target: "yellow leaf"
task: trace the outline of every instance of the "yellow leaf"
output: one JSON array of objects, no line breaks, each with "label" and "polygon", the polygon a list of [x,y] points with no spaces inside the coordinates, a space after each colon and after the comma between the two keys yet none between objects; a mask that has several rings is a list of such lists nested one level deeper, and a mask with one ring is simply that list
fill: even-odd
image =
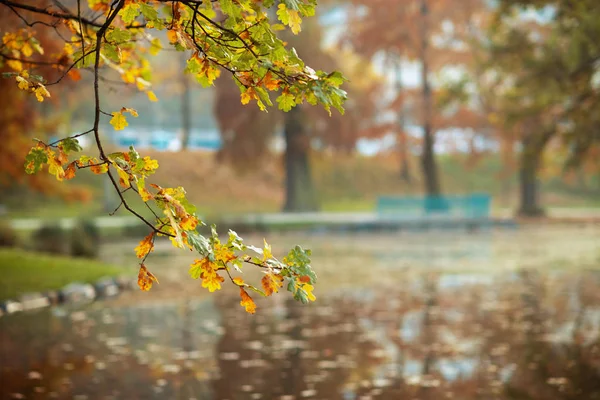
[{"label": "yellow leaf", "polygon": [[266,241],[266,239],[263,239],[264,243],[263,254],[263,261],[265,261],[268,259],[273,257],[271,249],[271,247]]},{"label": "yellow leaf", "polygon": [[162,48],[162,46],[160,41],[158,38],[154,38],[151,42],[151,47],[150,45],[149,53],[154,56],[155,56],[159,53]]},{"label": "yellow leaf", "polygon": [[149,100],[153,102],[158,102],[158,99],[153,91],[148,91],[146,92]]},{"label": "yellow leaf", "polygon": [[115,165],[118,174],[120,178],[119,182],[121,186],[125,188],[129,188],[131,186],[130,181],[131,177],[130,174],[119,167]]},{"label": "yellow leaf", "polygon": [[298,11],[292,10],[288,10],[289,20],[289,25],[291,29],[294,34],[298,34],[301,30],[301,23],[302,21]]},{"label": "yellow leaf", "polygon": [[300,288],[305,291],[309,300],[311,301],[315,301],[316,299],[315,295],[312,292],[314,288],[312,285],[308,284],[305,284]]},{"label": "yellow leaf", "polygon": [[25,42],[21,48],[21,52],[27,57],[29,57],[33,54],[33,50],[30,45],[29,43]]},{"label": "yellow leaf", "polygon": [[268,273],[261,279],[261,283],[265,293],[268,296],[278,292],[279,288],[283,286],[283,277],[278,274]]},{"label": "yellow leaf", "polygon": [[65,176],[65,172],[62,167],[62,165],[58,158],[55,157],[49,153],[48,155],[49,173],[55,176],[57,180],[62,181]]},{"label": "yellow leaf", "polygon": [[154,239],[155,232],[152,232],[144,238],[135,249],[136,256],[141,259],[143,258],[152,251],[153,251],[154,247],[153,239]]},{"label": "yellow leaf", "polygon": [[39,85],[35,90],[34,92],[38,102],[42,102],[44,101],[44,97],[51,97],[50,94],[43,84],[37,84]]},{"label": "yellow leaf", "polygon": [[123,113],[128,112],[134,117],[138,117],[138,112],[136,110],[131,108],[123,107],[120,112]]},{"label": "yellow leaf", "polygon": [[120,112],[112,112],[112,117],[110,121],[110,123],[114,128],[116,130],[123,130],[127,125],[128,127],[128,123],[124,115]]},{"label": "yellow leaf", "polygon": [[256,310],[256,305],[253,300],[243,288],[240,288],[240,293],[241,299],[240,303],[245,309],[245,311],[251,314],[254,314]]},{"label": "yellow leaf", "polygon": [[176,31],[174,30],[168,30],[167,33],[167,37],[170,43],[172,44],[177,43],[178,40],[178,36]]},{"label": "yellow leaf", "polygon": [[21,76],[16,76],[15,78],[18,84],[19,89],[24,90],[29,90],[30,86],[30,84],[28,80]]},{"label": "yellow leaf", "polygon": [[181,221],[181,228],[187,231],[195,229],[198,223],[198,222],[197,218],[191,215],[189,215],[184,217]]},{"label": "yellow leaf", "polygon": [[153,282],[159,283],[158,279],[149,271],[147,269],[144,264],[142,264],[139,271],[138,276],[138,285],[142,291],[148,291],[151,289]]},{"label": "yellow leaf", "polygon": [[66,55],[72,55],[74,51],[72,45],[69,43],[65,43],[63,50]]},{"label": "yellow leaf", "polygon": [[225,245],[220,244],[222,243],[216,243],[214,246],[214,251],[215,259],[219,262],[220,262],[224,265],[225,265],[229,262],[237,258],[233,252]]},{"label": "yellow leaf", "polygon": [[6,63],[10,68],[16,71],[21,71],[23,68],[22,64],[20,61],[16,60],[7,60]]},{"label": "yellow leaf", "polygon": [[208,288],[209,292],[213,292],[221,289],[221,283],[224,282],[224,278],[219,275],[220,274],[214,273],[216,274],[204,274],[200,277],[202,277],[202,287]]},{"label": "yellow leaf", "polygon": [[240,286],[244,286],[245,284],[242,278],[237,277],[233,279],[233,281],[236,285]]},{"label": "yellow leaf", "polygon": [[249,87],[245,92],[241,94],[241,103],[244,104],[248,104],[252,98],[258,99],[258,97],[255,91],[252,87]]},{"label": "yellow leaf", "polygon": [[159,166],[158,161],[150,158],[149,156],[145,156],[143,159],[143,163],[144,161],[143,167],[144,171],[152,172],[156,170]]}]

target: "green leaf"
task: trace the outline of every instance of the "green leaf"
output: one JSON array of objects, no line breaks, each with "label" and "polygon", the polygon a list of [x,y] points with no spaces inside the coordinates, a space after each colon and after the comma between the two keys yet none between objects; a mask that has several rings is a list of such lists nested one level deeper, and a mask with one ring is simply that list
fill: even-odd
[{"label": "green leaf", "polygon": [[69,137],[63,140],[59,143],[59,146],[65,154],[68,154],[72,152],[78,152],[82,150],[82,148],[79,144],[79,143],[78,139]]},{"label": "green leaf", "polygon": [[25,163],[25,169],[27,174],[33,174],[39,172],[43,165],[48,162],[47,154],[45,150],[40,148],[32,148],[29,152],[25,158],[26,162]]},{"label": "green leaf", "polygon": [[290,93],[284,92],[277,98],[278,108],[281,110],[286,111],[286,112],[291,110],[296,104],[295,97]]},{"label": "green leaf", "polygon": [[145,3],[139,3],[141,11],[141,12],[147,20],[148,21],[155,22],[158,18],[158,11],[153,7],[152,6]]},{"label": "green leaf", "polygon": [[107,35],[107,37],[108,41],[113,42],[115,43],[113,44],[119,44],[124,43],[130,40],[131,40],[132,35],[130,34],[132,33],[127,30],[125,30],[117,28],[113,28]]},{"label": "green leaf", "polygon": [[120,63],[121,61],[121,53],[119,48],[118,47],[107,42],[105,42],[102,47],[102,51],[103,55],[110,59],[112,61],[116,63]]},{"label": "green leaf", "polygon": [[200,278],[200,276],[202,272],[201,264],[193,264],[189,270],[188,272],[191,277],[191,278],[196,279]]},{"label": "green leaf", "polygon": [[140,4],[138,3],[129,3],[120,10],[119,14],[124,23],[131,24],[140,14]]},{"label": "green leaf", "polygon": [[185,71],[186,72],[194,74],[198,74],[201,71],[202,65],[199,61],[197,57],[191,57],[191,58],[187,60]]},{"label": "green leaf", "polygon": [[188,239],[188,243],[200,254],[204,256],[208,255],[210,252],[210,244],[207,238],[206,238],[195,231],[187,231]]}]

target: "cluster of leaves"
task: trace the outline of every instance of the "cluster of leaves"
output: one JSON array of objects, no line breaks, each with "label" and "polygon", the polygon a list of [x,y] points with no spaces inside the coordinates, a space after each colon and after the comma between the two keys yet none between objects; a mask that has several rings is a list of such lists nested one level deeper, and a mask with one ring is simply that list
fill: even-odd
[{"label": "cluster of leaves", "polygon": [[[237,0],[174,1],[142,0],[88,0],[88,11],[95,14],[93,18],[84,17],[79,0],[77,14],[62,6],[59,11],[0,0],[0,4],[7,5],[28,27],[32,26],[24,13],[53,20],[51,25],[62,38],[68,32],[62,52],[50,56],[49,60],[31,59],[35,51],[40,58],[44,53],[32,30],[26,28],[4,34],[0,55],[2,63],[11,70],[7,75],[15,78],[19,89],[34,94],[39,102],[50,96],[47,86],[60,82],[66,76],[79,82],[81,69],[91,69],[94,75],[95,113],[93,129],[47,144],[39,140],[26,157],[25,168],[30,175],[45,167],[59,180],[72,179],[80,168],[90,168],[95,174],[107,174],[121,200],[120,204],[148,225],[150,232],[134,250],[140,261],[138,284],[142,290],[149,290],[158,279],[147,269],[146,260],[158,236],[168,237],[175,247],[195,251],[199,255],[190,268],[190,277],[202,280],[202,286],[212,292],[220,289],[226,277],[240,289],[241,305],[251,314],[256,307],[247,290],[268,296],[279,291],[287,280],[287,289],[299,301],[305,303],[316,299],[312,292],[317,278],[310,265],[310,251],[297,246],[281,261],[274,257],[266,240],[263,248],[247,246],[235,232],[230,231],[228,241],[222,242],[213,226],[209,237],[202,236],[196,229],[204,224],[196,214],[196,208],[187,200],[184,188],[164,188],[146,181],[158,168],[158,161],[140,155],[135,149],[106,154],[99,133],[100,118],[109,116],[111,125],[118,131],[128,126],[126,114],[137,117],[137,110],[126,107],[111,113],[100,110],[99,80],[101,67],[117,71],[125,84],[133,84],[152,101],[158,100],[151,88],[151,72],[147,54],[154,55],[162,50],[163,44],[151,32],[164,30],[170,43],[176,50],[189,53],[185,73],[193,74],[200,85],[209,86],[225,71],[229,72],[239,89],[243,105],[254,99],[261,110],[273,105],[268,92],[278,92],[277,103],[284,112],[301,103],[320,104],[329,112],[332,106],[341,112],[346,93],[338,87],[346,80],[339,72],[328,73],[311,69],[274,32],[289,28],[295,34],[300,31],[302,18],[314,15],[315,0]],[[130,190],[138,194],[155,218],[151,222],[131,208],[123,195]],[[77,138],[88,133],[94,136],[99,153],[97,157],[85,155],[70,159],[71,154],[82,151]],[[258,288],[231,274],[241,274],[243,264],[253,265],[265,273]],[[63,74],[56,82],[48,83],[43,77],[31,73],[39,65],[51,65]],[[272,24],[267,12],[276,6],[278,22]]]}]

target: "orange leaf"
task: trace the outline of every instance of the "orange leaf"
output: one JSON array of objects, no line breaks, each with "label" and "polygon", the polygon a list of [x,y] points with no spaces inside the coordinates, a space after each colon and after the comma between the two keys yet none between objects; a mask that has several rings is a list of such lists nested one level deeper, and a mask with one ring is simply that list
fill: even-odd
[{"label": "orange leaf", "polygon": [[81,79],[81,75],[78,69],[71,69],[68,73],[69,77],[74,81],[76,82],[80,80]]},{"label": "orange leaf", "polygon": [[247,313],[254,314],[256,310],[256,305],[253,300],[243,288],[240,288],[240,293],[241,299],[240,303],[245,309]]},{"label": "orange leaf", "polygon": [[159,283],[158,279],[149,271],[146,268],[144,264],[142,264],[139,271],[138,276],[138,285],[142,291],[148,291],[152,288],[153,281]]},{"label": "orange leaf", "polygon": [[76,165],[76,161],[74,161],[70,163],[65,171],[64,179],[69,180],[75,177]]},{"label": "orange leaf", "polygon": [[264,86],[269,90],[273,91],[278,89],[281,81],[277,79],[274,79],[273,76],[270,71],[264,76],[263,81]]},{"label": "orange leaf", "polygon": [[154,245],[153,240],[155,233],[156,232],[152,232],[144,238],[135,249],[136,256],[141,259],[143,258],[152,251],[153,251]]},{"label": "orange leaf", "polygon": [[273,293],[277,293],[279,289],[283,284],[283,278],[281,275],[277,274],[268,273],[261,279],[261,283],[265,293],[267,297],[273,294]]},{"label": "orange leaf", "polygon": [[108,166],[105,162],[104,164],[99,164],[90,166],[91,171],[95,174],[102,174],[107,172],[108,170]]}]

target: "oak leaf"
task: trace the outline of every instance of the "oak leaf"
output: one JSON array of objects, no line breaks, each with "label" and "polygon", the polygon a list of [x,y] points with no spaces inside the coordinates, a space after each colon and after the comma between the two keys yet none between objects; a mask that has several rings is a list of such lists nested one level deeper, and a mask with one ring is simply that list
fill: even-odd
[{"label": "oak leaf", "polygon": [[151,289],[153,282],[159,283],[158,279],[149,271],[147,269],[143,263],[140,267],[138,275],[138,285],[142,291],[148,291]]},{"label": "oak leaf", "polygon": [[136,256],[141,259],[145,257],[148,254],[154,249],[154,244],[153,240],[154,238],[155,232],[152,232],[146,236],[139,244],[135,249]]},{"label": "oak leaf", "polygon": [[240,301],[240,305],[242,305],[247,313],[254,314],[256,311],[256,305],[253,300],[243,288],[240,288],[240,295],[242,300]]},{"label": "oak leaf", "polygon": [[261,283],[264,290],[265,296],[269,296],[279,291],[279,288],[283,286],[283,278],[280,274],[268,273],[261,279]]}]

